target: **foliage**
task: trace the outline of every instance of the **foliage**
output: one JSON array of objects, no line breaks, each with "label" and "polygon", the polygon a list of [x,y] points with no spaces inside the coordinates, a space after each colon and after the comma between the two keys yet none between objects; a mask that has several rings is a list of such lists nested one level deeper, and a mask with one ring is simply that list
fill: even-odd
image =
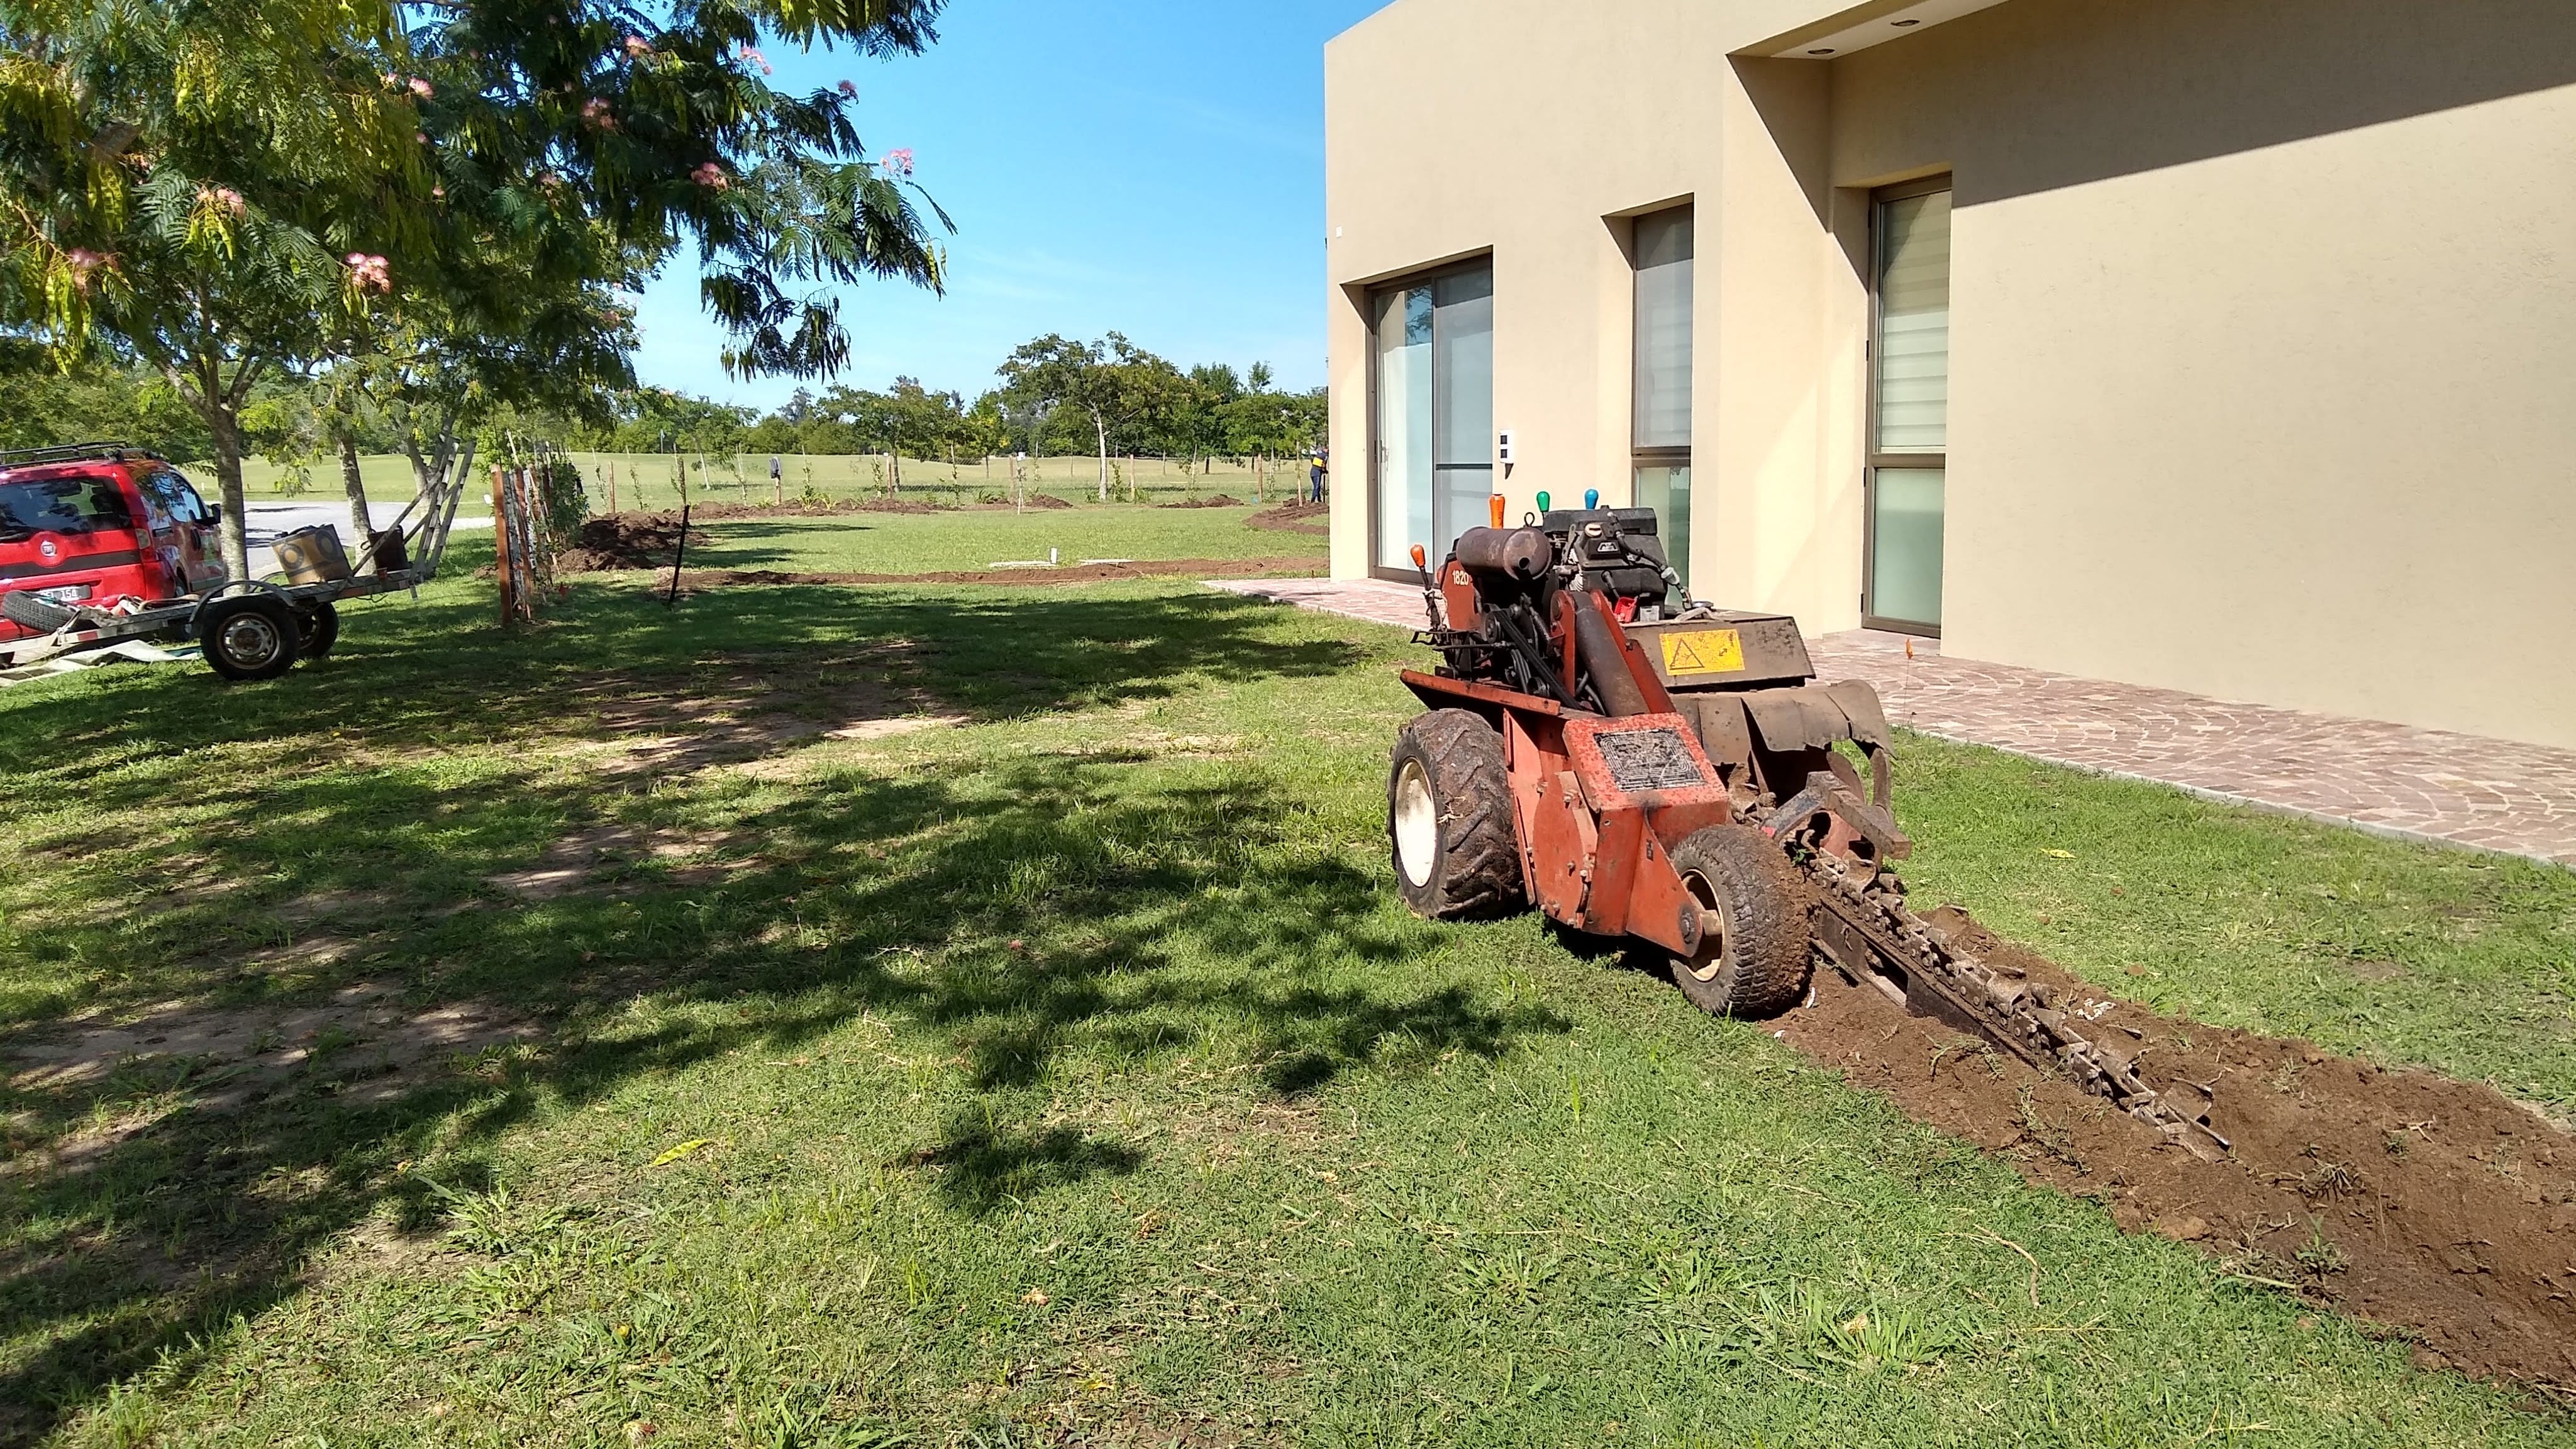
[{"label": "foliage", "polygon": [[167,6],[0,0],[0,243],[0,328],[41,332],[67,362],[96,345],[159,370],[197,407],[209,432],[228,510],[226,556],[241,571],[241,413],[264,374],[345,365],[320,409],[334,441],[387,392],[415,415],[405,431],[428,466],[460,465],[455,424],[499,403],[583,405],[579,395],[624,382],[632,329],[610,298],[679,255],[694,255],[704,304],[729,332],[726,362],[738,375],[830,373],[849,355],[834,286],[881,277],[938,288],[944,265],[905,151],[870,159],[852,123],[853,85],[796,96],[769,87],[762,34],[903,55],[929,44],[940,0],[678,0],[643,6],[597,0],[533,7],[502,0],[398,8],[387,0],[200,0]]},{"label": "foliage", "polygon": [[533,466],[538,493],[543,536],[554,541],[558,550],[569,545],[592,512],[580,470],[568,459],[553,454]]},{"label": "foliage", "polygon": [[177,461],[210,457],[212,441],[198,415],[164,378],[146,369],[91,358],[61,369],[38,346],[22,341],[0,339],[0,449],[34,448],[75,441],[116,439],[155,451]]}]

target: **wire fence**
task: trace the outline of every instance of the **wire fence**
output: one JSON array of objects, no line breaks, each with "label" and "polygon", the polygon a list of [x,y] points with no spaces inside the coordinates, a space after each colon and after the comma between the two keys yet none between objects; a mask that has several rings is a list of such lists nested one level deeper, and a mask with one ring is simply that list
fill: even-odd
[{"label": "wire fence", "polygon": [[[684,480],[693,502],[846,501],[890,496],[942,503],[1011,500],[1022,489],[1085,505],[1098,499],[1100,464],[1095,456],[1057,456],[1029,459],[1001,456],[956,460],[891,459],[885,454],[838,455],[782,453],[773,479],[769,456],[576,452],[560,453],[580,470],[595,509],[631,511],[678,508]],[[1242,502],[1273,504],[1308,496],[1310,467],[1303,457],[1259,461],[1244,459],[1189,460],[1149,456],[1123,456],[1110,459],[1111,502],[1167,503],[1227,496]],[[327,501],[343,496],[338,468],[316,469],[300,486],[292,472],[255,459],[245,462],[245,485],[256,495]],[[361,459],[362,481],[377,502],[407,498],[414,487],[407,459],[380,455]],[[187,469],[210,488],[214,470],[200,463]]]}]

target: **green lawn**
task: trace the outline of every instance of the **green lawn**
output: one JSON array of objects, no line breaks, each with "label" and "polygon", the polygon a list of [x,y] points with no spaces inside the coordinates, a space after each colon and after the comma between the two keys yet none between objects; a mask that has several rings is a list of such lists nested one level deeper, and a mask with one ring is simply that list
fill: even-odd
[{"label": "green lawn", "polygon": [[[1554,1444],[2543,1445],[2576,1429],[2504,1392],[2410,1368],[2407,1353],[2050,1191],[1854,1092],[1753,1025],[1699,1017],[1670,988],[1524,920],[1452,929],[1412,921],[1388,889],[1378,802],[1388,736],[1407,713],[1401,632],[1270,607],[1173,581],[1074,589],[741,591],[665,609],[632,583],[586,582],[542,633],[511,640],[492,627],[488,585],[462,580],[351,610],[339,658],[270,684],[222,689],[200,670],[112,671],[0,691],[0,1026],[19,1046],[149,1014],[174,1032],[297,1018],[234,1057],[145,1044],[85,1082],[12,1081],[0,1206],[0,1439],[95,1444]],[[2576,876],[2404,846],[1909,739],[1898,803],[1923,846],[1915,878],[2101,980],[2222,1022],[2288,1030],[2570,1099]]]},{"label": "green lawn", "polygon": [[820,518],[791,517],[714,520],[703,526],[709,543],[689,549],[690,568],[902,574],[984,569],[997,562],[1045,560],[1052,549],[1065,566],[1097,559],[1284,558],[1305,560],[1320,574],[1328,561],[1327,539],[1319,534],[1247,526],[1252,508],[1149,508],[1121,504],[1019,512],[974,510],[932,514],[852,513]]},{"label": "green lawn", "polygon": [[[570,454],[601,509],[607,506],[612,469],[620,508],[676,508],[683,463],[697,501],[772,501],[782,492],[790,499],[811,492],[832,499],[881,496],[891,482],[884,455],[781,455],[783,490],[771,484],[765,454],[713,456],[586,453]],[[1114,459],[1119,500],[1130,490],[1155,502],[1226,495],[1252,501],[1256,482],[1248,464],[1213,459],[1193,473],[1177,460]],[[981,495],[1011,496],[1013,461],[1006,456],[955,463],[905,459],[899,497],[969,504]],[[1079,502],[1097,497],[1098,461],[1084,457],[1050,457],[1022,465],[1028,488]],[[398,502],[413,496],[413,477],[407,459],[390,454],[361,457],[361,477],[373,500]],[[285,496],[297,483],[297,472],[256,457],[244,460],[245,485],[257,502]],[[1267,467],[1260,482],[1261,497],[1272,504],[1303,490],[1308,476],[1303,461],[1294,459]],[[303,497],[315,500],[341,497],[342,485],[336,459],[325,459],[302,470]],[[214,489],[214,465],[203,461],[182,465],[204,492]],[[477,471],[509,461],[484,456]]]}]

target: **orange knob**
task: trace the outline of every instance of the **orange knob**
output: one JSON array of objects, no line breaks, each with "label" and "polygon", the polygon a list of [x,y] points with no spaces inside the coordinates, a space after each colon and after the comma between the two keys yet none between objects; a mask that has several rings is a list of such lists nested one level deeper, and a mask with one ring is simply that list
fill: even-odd
[{"label": "orange knob", "polygon": [[1498,493],[1489,497],[1489,506],[1491,525],[1498,529],[1504,526],[1505,518],[1505,499]]},{"label": "orange knob", "polygon": [[1411,546],[1410,554],[1418,569],[1427,571],[1428,567],[1427,558],[1427,552],[1423,544],[1417,543]]}]

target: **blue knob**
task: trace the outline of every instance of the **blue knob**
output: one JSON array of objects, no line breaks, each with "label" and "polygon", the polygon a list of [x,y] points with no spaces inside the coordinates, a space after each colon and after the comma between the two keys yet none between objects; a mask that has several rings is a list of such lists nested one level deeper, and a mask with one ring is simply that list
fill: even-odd
[{"label": "blue knob", "polygon": [[1598,489],[1592,489],[1586,491],[1585,500],[1586,511],[1599,509],[1600,493]]}]

